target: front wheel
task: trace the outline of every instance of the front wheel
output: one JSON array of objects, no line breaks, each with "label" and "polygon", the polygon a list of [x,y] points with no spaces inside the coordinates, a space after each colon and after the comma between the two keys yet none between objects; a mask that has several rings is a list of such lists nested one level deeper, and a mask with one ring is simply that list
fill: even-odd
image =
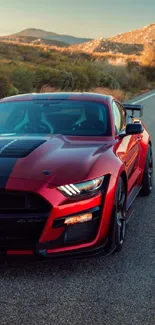
[{"label": "front wheel", "polygon": [[113,234],[114,238],[115,252],[119,252],[122,249],[125,237],[126,231],[126,215],[125,211],[126,205],[126,195],[125,186],[123,181],[121,177],[118,182],[117,191],[116,189],[115,203],[113,211],[113,219],[114,223]]}]

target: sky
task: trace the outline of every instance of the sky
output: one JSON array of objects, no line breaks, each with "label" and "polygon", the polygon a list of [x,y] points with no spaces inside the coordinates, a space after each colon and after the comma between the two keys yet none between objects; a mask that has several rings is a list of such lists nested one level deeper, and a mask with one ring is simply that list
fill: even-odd
[{"label": "sky", "polygon": [[5,35],[14,33],[27,28],[38,28],[62,34],[65,34],[82,37],[89,37],[98,39],[104,37],[109,37],[124,32],[143,27],[152,23],[155,23],[155,0],[0,0],[0,35]]}]

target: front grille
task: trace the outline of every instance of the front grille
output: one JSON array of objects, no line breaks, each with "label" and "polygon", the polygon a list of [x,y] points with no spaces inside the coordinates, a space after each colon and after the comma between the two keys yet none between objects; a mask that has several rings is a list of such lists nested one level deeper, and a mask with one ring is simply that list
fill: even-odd
[{"label": "front grille", "polygon": [[50,204],[44,199],[40,196],[33,193],[18,191],[0,190],[0,213],[5,211],[20,212],[26,212],[26,211],[31,213],[34,212],[38,213],[43,212],[49,212],[50,208]]},{"label": "front grille", "polygon": [[29,249],[35,249],[35,246],[39,240],[47,219],[47,215],[43,214],[37,215],[33,215],[32,213],[31,217],[26,215],[24,216],[22,215],[18,216],[12,215],[8,215],[4,217],[0,216],[0,249],[12,249],[16,250]]},{"label": "front grille", "polygon": [[33,193],[13,191],[1,190],[0,193],[0,249],[13,249],[17,250],[30,248],[31,249],[35,248],[36,243],[38,242],[42,232],[51,209],[51,206],[45,199],[38,195]]}]

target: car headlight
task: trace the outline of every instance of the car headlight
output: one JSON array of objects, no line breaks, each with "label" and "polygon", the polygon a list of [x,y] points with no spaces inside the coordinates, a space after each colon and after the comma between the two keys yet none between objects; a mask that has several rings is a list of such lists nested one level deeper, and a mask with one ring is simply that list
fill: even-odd
[{"label": "car headlight", "polygon": [[104,176],[92,180],[80,183],[64,185],[65,186],[60,186],[59,185],[58,190],[66,196],[68,197],[79,196],[89,194],[91,194],[97,191],[101,188],[104,178]]}]

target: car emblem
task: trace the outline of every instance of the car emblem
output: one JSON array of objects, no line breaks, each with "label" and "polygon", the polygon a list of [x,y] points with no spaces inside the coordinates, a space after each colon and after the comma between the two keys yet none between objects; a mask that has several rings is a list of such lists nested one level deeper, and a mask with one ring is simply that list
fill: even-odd
[{"label": "car emblem", "polygon": [[51,172],[48,170],[43,170],[42,174],[47,175],[51,175]]}]

